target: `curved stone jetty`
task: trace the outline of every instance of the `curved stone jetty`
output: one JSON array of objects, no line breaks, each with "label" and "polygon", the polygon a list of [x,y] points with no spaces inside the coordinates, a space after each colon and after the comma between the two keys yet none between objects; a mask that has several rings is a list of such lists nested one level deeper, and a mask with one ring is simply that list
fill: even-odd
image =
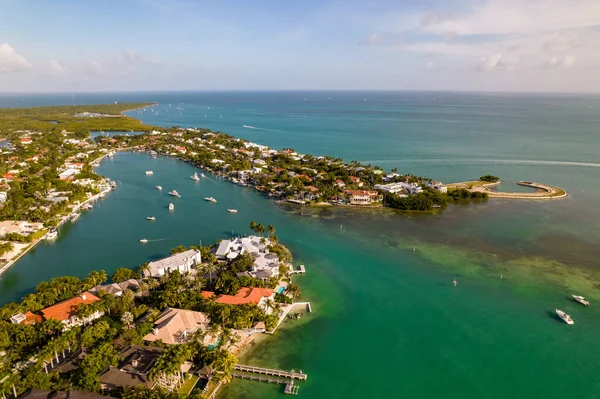
[{"label": "curved stone jetty", "polygon": [[486,192],[490,198],[519,199],[532,199],[536,200],[545,199],[559,199],[567,197],[568,195],[566,191],[560,188],[554,186],[528,181],[519,181],[517,184],[537,189],[537,191],[529,193],[523,192],[501,192],[492,190],[491,187],[498,185],[501,182],[496,182],[492,183],[480,181],[469,181],[467,182],[455,183],[447,185],[450,188],[463,188],[473,192]]}]

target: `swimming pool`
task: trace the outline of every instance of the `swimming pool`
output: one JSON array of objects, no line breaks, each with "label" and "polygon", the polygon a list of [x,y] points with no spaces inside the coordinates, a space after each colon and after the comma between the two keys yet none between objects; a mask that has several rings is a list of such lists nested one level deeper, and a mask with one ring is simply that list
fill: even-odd
[{"label": "swimming pool", "polygon": [[284,290],[285,292],[285,287],[282,286],[280,287],[275,291],[279,294],[283,294]]}]

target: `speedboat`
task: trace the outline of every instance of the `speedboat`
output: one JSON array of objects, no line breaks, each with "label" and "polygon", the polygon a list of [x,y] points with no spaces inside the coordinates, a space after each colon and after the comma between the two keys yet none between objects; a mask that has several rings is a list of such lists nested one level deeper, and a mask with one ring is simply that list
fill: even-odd
[{"label": "speedboat", "polygon": [[52,240],[56,238],[58,234],[58,232],[55,228],[51,228],[47,234],[46,233],[45,239],[48,240]]},{"label": "speedboat", "polygon": [[200,176],[204,178],[205,177],[207,177],[203,174],[205,173],[201,173],[201,175]]},{"label": "speedboat", "polygon": [[148,175],[153,175],[153,171],[149,170],[150,171],[146,171],[145,174]]},{"label": "speedboat", "polygon": [[215,198],[211,197],[205,197],[207,198],[203,198],[207,201],[215,203],[218,201]]},{"label": "speedboat", "polygon": [[573,295],[572,296],[575,300],[581,304],[585,305],[586,306],[590,306],[590,305],[589,301],[585,300],[585,298],[583,296]]},{"label": "speedboat", "polygon": [[235,209],[228,209],[228,212],[232,213],[236,213],[239,212]]},{"label": "speedboat", "polygon": [[156,220],[157,219],[153,216],[149,216],[148,215],[147,220],[152,221]]},{"label": "speedboat", "polygon": [[169,205],[169,210],[174,210],[174,205],[175,204],[171,203]]},{"label": "speedboat", "polygon": [[200,179],[197,173],[194,173],[194,175],[190,176],[190,179],[197,181],[201,180]]},{"label": "speedboat", "polygon": [[89,210],[93,208],[93,206],[88,203],[85,204],[81,207],[86,210]]},{"label": "speedboat", "polygon": [[158,185],[154,187],[156,188],[156,189],[160,191],[162,190],[162,186]]},{"label": "speedboat", "polygon": [[179,197],[181,197],[179,193],[175,190],[173,190],[168,193],[168,194],[172,196]]},{"label": "speedboat", "polygon": [[140,242],[143,243],[147,243],[148,241],[148,240],[144,238],[145,239],[140,239]]},{"label": "speedboat", "polygon": [[570,316],[563,311],[558,309],[556,309],[556,312],[559,317],[566,323],[573,326],[574,322]]}]

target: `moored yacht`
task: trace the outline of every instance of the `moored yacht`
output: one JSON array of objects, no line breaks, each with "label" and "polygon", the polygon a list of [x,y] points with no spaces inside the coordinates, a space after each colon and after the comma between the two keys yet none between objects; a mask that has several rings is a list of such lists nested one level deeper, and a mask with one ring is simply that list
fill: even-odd
[{"label": "moored yacht", "polygon": [[583,296],[573,295],[572,296],[576,301],[585,306],[590,306],[590,305],[589,301],[585,300],[585,299]]},{"label": "moored yacht", "polygon": [[239,212],[235,209],[228,209],[228,212],[231,213],[236,213]]},{"label": "moored yacht", "polygon": [[215,203],[218,201],[215,198],[211,197],[205,197],[207,198],[203,198],[207,201]]},{"label": "moored yacht", "polygon": [[153,216],[149,216],[148,215],[147,220],[152,221],[156,220],[157,219]]},{"label": "moored yacht", "polygon": [[574,322],[570,316],[563,311],[558,309],[555,310],[558,316],[566,323],[573,326]]},{"label": "moored yacht", "polygon": [[153,171],[149,170],[144,173],[147,175],[153,175]]},{"label": "moored yacht", "polygon": [[160,191],[162,190],[162,186],[158,185],[154,187],[156,188],[156,189]]},{"label": "moored yacht", "polygon": [[179,193],[175,190],[173,190],[168,193],[168,194],[172,196],[179,197],[181,197]]},{"label": "moored yacht", "polygon": [[175,204],[171,203],[169,205],[169,210],[174,210],[174,205]]},{"label": "moored yacht", "polygon": [[190,179],[197,181],[201,180],[200,179],[197,173],[194,173],[194,175],[190,176]]},{"label": "moored yacht", "polygon": [[52,240],[56,238],[58,234],[58,232],[53,226],[48,232],[45,237],[46,240]]}]

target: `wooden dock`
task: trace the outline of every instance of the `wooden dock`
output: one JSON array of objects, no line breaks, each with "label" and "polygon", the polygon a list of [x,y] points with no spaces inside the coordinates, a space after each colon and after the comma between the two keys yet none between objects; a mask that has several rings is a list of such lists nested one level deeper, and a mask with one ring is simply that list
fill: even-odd
[{"label": "wooden dock", "polygon": [[287,378],[292,380],[296,379],[299,380],[307,380],[307,375],[300,370],[297,372],[294,370],[289,371],[273,369],[252,366],[237,364],[234,367],[235,370],[244,372],[253,373],[270,376]]},{"label": "wooden dock", "polygon": [[304,265],[301,265],[300,264],[299,269],[292,268],[294,267],[292,265],[290,268],[289,274],[305,274],[306,272],[305,267]]}]

